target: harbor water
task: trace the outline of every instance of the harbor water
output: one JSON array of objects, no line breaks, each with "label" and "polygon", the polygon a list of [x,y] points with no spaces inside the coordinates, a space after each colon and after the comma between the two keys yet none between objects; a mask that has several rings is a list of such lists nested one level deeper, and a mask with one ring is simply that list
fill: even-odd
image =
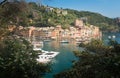
[{"label": "harbor water", "polygon": [[49,73],[45,73],[47,74],[43,77],[48,78],[53,78],[54,75],[62,71],[67,70],[70,68],[71,68],[72,64],[72,60],[73,61],[77,59],[73,53],[73,51],[81,49],[75,44],[73,43],[61,43],[56,41],[52,41],[50,42],[44,42],[44,45],[43,50],[50,51],[55,51],[60,52],[54,59],[52,65],[51,63],[51,67],[52,71]]},{"label": "harbor water", "polygon": [[[48,73],[45,74],[44,78],[54,78],[54,75],[63,71],[70,69],[72,66],[72,61],[76,60],[77,59],[73,53],[73,51],[77,50],[81,50],[82,49],[75,44],[77,43],[61,43],[56,41],[53,41],[49,42],[44,42],[44,45],[43,50],[52,51],[54,51],[61,52],[54,58],[53,62],[55,63],[51,64],[51,67],[52,71]],[[119,42],[120,44],[120,33],[108,33],[110,34],[106,33],[104,34],[103,35],[103,40],[106,44],[109,40],[108,39],[109,36],[111,36],[111,39],[114,35],[116,37],[112,38]]]}]

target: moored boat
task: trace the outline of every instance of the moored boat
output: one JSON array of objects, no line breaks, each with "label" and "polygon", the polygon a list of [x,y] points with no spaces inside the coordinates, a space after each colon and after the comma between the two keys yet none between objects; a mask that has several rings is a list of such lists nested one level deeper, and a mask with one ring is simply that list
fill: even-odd
[{"label": "moored boat", "polygon": [[63,40],[59,42],[63,43],[69,43],[69,41],[67,40]]},{"label": "moored boat", "polygon": [[43,63],[47,63],[51,62],[54,58],[55,57],[59,54],[59,52],[51,51],[49,51],[41,50],[41,54],[40,52],[39,57],[37,60],[38,62]]}]

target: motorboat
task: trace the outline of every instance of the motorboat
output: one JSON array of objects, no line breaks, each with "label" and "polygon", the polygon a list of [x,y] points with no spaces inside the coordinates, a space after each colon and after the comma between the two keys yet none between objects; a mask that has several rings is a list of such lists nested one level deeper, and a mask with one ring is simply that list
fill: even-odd
[{"label": "motorboat", "polygon": [[48,51],[42,50],[41,51],[39,54],[37,61],[41,63],[47,63],[51,62],[54,58],[56,56],[60,53],[58,52],[52,51]]},{"label": "motorboat", "polygon": [[113,34],[112,38],[116,38],[115,34],[114,36]]},{"label": "motorboat", "polygon": [[69,43],[69,41],[67,40],[63,40],[59,42],[63,43]]},{"label": "motorboat", "polygon": [[60,52],[50,51],[46,51],[42,49],[41,50],[41,46],[43,46],[43,42],[42,41],[40,42],[32,42],[34,52],[35,51],[40,51],[38,58],[39,59],[35,59],[39,62],[42,63],[47,63],[52,61],[54,57],[58,55],[59,53]]}]

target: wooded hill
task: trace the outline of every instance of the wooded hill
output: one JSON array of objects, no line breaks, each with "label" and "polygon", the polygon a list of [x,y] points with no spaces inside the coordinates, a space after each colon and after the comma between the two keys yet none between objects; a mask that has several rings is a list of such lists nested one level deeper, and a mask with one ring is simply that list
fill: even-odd
[{"label": "wooded hill", "polygon": [[[91,12],[87,11],[80,11],[69,9],[55,8],[47,6],[39,6],[32,2],[33,3],[29,3],[29,5],[31,9],[31,15],[29,15],[29,19],[30,18],[34,21],[30,24],[32,25],[39,26],[55,26],[59,24],[60,26],[61,24],[63,28],[68,28],[69,26],[73,26],[74,24],[75,19],[79,19],[77,18],[83,19],[86,24],[87,25],[91,24],[92,25],[99,26],[101,30],[106,31],[110,31],[114,32],[119,30],[120,29],[115,20],[115,19],[107,17],[104,16],[98,13]],[[67,10],[67,14],[66,12]]]},{"label": "wooded hill", "polygon": [[[119,31],[120,27],[117,24],[115,20],[116,19],[106,17],[98,13],[91,12],[87,11],[80,11],[69,9],[56,8],[47,6],[40,6],[33,2],[30,2],[23,5],[27,8],[23,8],[21,5],[21,7],[26,11],[24,12],[18,16],[17,15],[16,19],[13,19],[14,16],[12,16],[8,19],[12,18],[12,23],[15,24],[25,26],[32,26],[30,25],[40,27],[51,26],[62,25],[63,28],[68,28],[70,26],[74,26],[74,23],[75,19],[83,19],[85,24],[88,25],[92,25],[99,26],[102,31],[107,31],[114,32]],[[14,8],[12,9],[13,11],[14,9]],[[10,11],[11,12],[11,8]],[[7,13],[9,13],[8,11]],[[4,12],[3,14],[5,14]]]}]

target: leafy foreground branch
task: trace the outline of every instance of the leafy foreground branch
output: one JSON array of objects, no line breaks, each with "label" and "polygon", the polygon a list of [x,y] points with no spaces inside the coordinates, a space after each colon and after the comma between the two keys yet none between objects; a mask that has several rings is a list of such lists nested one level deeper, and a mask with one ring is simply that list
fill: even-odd
[{"label": "leafy foreground branch", "polygon": [[14,36],[10,36],[6,37],[3,41],[0,42],[0,78],[41,78],[44,73],[48,71],[49,71],[49,66],[47,65],[41,64],[36,61],[37,56],[38,58],[38,53],[33,51],[32,48],[32,47],[26,40],[18,38]]},{"label": "leafy foreground branch", "polygon": [[[69,71],[65,71],[60,73],[56,75],[55,74],[55,78],[120,78],[120,69],[119,71],[120,67],[120,45],[118,44],[117,44],[113,46],[104,46],[104,48],[103,50],[103,46],[99,44],[102,43],[97,41],[98,43],[96,45],[92,45],[91,48],[90,47],[88,44],[86,45],[85,46],[90,48],[92,50],[97,51],[95,52],[88,52],[88,49],[87,51],[79,52],[81,51],[76,51],[74,52],[75,54],[79,59],[78,61],[74,63],[73,67]],[[99,51],[98,52],[98,48],[101,48],[101,50]],[[101,51],[103,52],[100,53],[100,51]],[[91,44],[93,44],[92,42]],[[95,48],[96,46],[96,50]]]}]

